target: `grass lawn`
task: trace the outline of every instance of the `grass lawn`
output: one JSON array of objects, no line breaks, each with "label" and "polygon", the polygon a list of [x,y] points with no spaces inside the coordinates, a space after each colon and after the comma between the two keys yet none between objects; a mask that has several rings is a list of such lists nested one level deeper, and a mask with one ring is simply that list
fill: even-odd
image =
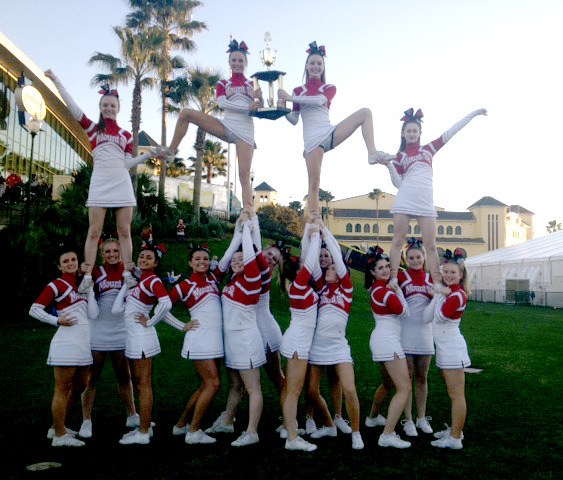
[{"label": "grass lawn", "polygon": [[[180,357],[182,334],[164,324],[157,326],[163,351],[154,361],[154,407],[155,435],[150,446],[120,446],[117,441],[125,431],[125,412],[119,401],[111,367],[107,365],[98,387],[93,420],[94,435],[84,449],[53,449],[44,435],[51,424],[50,407],[53,386],[52,369],[45,365],[49,343],[55,329],[30,318],[4,318],[0,326],[1,418],[0,440],[5,458],[2,478],[151,479],[198,478],[295,479],[305,478],[336,479],[391,478],[554,479],[563,477],[563,313],[559,310],[489,304],[470,303],[462,325],[474,367],[483,369],[483,373],[467,375],[468,418],[465,428],[464,450],[444,451],[430,447],[431,436],[422,433],[408,450],[384,449],[376,445],[382,427],[370,429],[363,426],[363,418],[369,411],[373,394],[380,380],[379,367],[372,362],[368,343],[373,324],[367,293],[363,289],[362,274],[352,272],[355,286],[354,303],[348,327],[348,335],[355,361],[356,381],[362,413],[362,434],[367,448],[354,452],[348,435],[317,441],[319,449],[314,453],[287,452],[274,430],[280,423],[278,398],[270,382],[263,372],[264,410],[259,430],[261,442],[255,446],[239,449],[230,446],[235,434],[217,434],[218,444],[207,446],[187,446],[181,437],[172,437],[171,430],[190,395],[199,385],[193,365]],[[437,368],[433,365],[430,372],[428,410],[434,428],[438,430],[449,420],[449,400]],[[272,310],[284,330],[289,322],[288,301],[273,287]],[[179,246],[170,244],[164,270],[187,271],[187,261]],[[224,408],[228,385],[224,375],[224,383],[204,422],[208,426]],[[63,467],[42,472],[26,472],[25,465],[45,461],[59,462]],[[247,421],[247,399],[239,409],[235,426],[238,434]],[[73,429],[79,429],[81,418],[79,408],[73,407],[67,423]],[[211,241],[211,251],[222,252],[226,242]],[[184,307],[175,307],[177,316],[186,316]]]}]

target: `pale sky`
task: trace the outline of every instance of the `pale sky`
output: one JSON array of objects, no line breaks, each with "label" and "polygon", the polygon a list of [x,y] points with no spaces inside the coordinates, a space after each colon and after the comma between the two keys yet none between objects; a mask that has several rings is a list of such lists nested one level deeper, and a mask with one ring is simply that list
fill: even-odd
[{"label": "pale sky", "polygon": [[[193,37],[198,47],[195,53],[183,56],[189,64],[219,68],[228,75],[226,47],[230,36],[247,42],[251,53],[246,76],[263,69],[258,52],[264,48],[264,32],[272,32],[271,46],[278,51],[275,68],[286,72],[285,89],[301,85],[307,45],[314,40],[327,47],[327,81],[338,88],[329,113],[333,125],[361,107],[373,109],[376,148],[393,153],[398,149],[402,112],[411,106],[424,112],[422,143],[431,141],[472,110],[483,107],[489,111],[488,117],[477,117],[436,155],[434,162],[435,204],[452,211],[462,211],[487,194],[508,205],[517,204],[534,212],[536,236],[545,235],[545,224],[554,219],[563,222],[561,194],[562,171],[560,150],[550,136],[558,135],[563,109],[562,46],[563,2],[559,0],[284,0],[208,0],[194,12],[194,19],[206,22],[208,30]],[[86,64],[95,51],[119,55],[119,44],[111,26],[122,24],[128,11],[124,0],[0,0],[0,30],[41,69],[52,68],[82,109],[90,116],[97,116],[98,93],[88,83],[99,70]],[[303,199],[307,189],[301,121],[295,128],[282,118],[276,121],[256,120],[255,185],[264,181],[277,190],[281,204]],[[325,155],[320,186],[339,199],[365,194],[376,188],[396,194],[384,166],[369,166],[361,134],[357,132],[347,142]],[[159,104],[157,91],[146,91],[143,96],[143,129],[160,142]],[[130,130],[131,87],[119,87],[122,107],[118,122]],[[180,157],[193,156],[194,128],[180,146]],[[177,120],[170,116],[168,141]]]}]

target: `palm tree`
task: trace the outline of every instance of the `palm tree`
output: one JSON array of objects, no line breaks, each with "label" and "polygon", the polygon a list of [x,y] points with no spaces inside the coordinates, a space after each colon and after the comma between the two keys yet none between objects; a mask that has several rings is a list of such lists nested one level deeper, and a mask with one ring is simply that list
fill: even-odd
[{"label": "palm tree", "polygon": [[[209,185],[212,179],[217,176],[226,176],[227,158],[225,155],[227,151],[223,146],[223,142],[206,140],[202,157],[202,178],[204,178]],[[188,173],[193,174],[195,173],[195,164],[197,161],[197,157],[188,157],[193,162],[193,166],[188,168]]]},{"label": "palm tree", "polygon": [[327,228],[328,226],[328,220],[330,211],[329,206],[329,202],[330,202],[335,198],[331,193],[330,191],[326,191],[322,189],[319,189],[319,201],[324,201],[326,205],[326,207],[322,207],[322,218],[326,220]]},{"label": "palm tree", "polygon": [[[191,107],[209,115],[214,115],[219,113],[215,95],[215,89],[217,84],[221,78],[219,71],[212,69],[195,66],[197,67],[187,69],[187,77],[181,77],[169,82],[169,91],[168,95],[171,101],[175,103]],[[194,222],[199,223],[200,219],[201,191],[201,187],[204,151],[205,147],[206,133],[202,128],[198,127],[194,147],[196,151],[196,160],[194,164],[194,192],[193,196],[194,212]]]},{"label": "palm tree", "polygon": [[100,85],[106,83],[114,85],[133,83],[133,92],[131,117],[133,141],[133,156],[137,156],[138,144],[138,136],[140,128],[141,116],[142,92],[143,88],[151,88],[155,86],[157,81],[152,75],[155,71],[154,65],[156,57],[164,42],[165,38],[159,31],[152,29],[142,32],[134,32],[131,28],[123,27],[113,27],[114,31],[121,41],[121,59],[110,54],[97,52],[88,61],[88,65],[97,65],[109,71],[109,73],[101,73],[94,76],[91,81],[91,85]]},{"label": "palm tree", "polygon": [[374,200],[375,200],[376,204],[376,243],[380,242],[379,241],[379,201],[381,198],[385,198],[384,192],[378,188],[374,188],[368,195],[369,199]]},{"label": "palm tree", "polygon": [[[185,52],[194,52],[197,46],[191,39],[194,33],[200,32],[207,28],[205,23],[192,20],[193,10],[203,4],[196,0],[129,0],[129,5],[134,9],[126,18],[127,26],[138,29],[154,27],[166,37],[156,64],[160,81],[160,88],[162,111],[161,145],[167,145],[166,134],[166,117],[168,110],[168,88],[174,69],[186,67],[182,57],[172,55],[173,49]],[[164,193],[166,170],[166,164],[162,162],[159,181],[159,196],[163,199]]]},{"label": "palm tree", "polygon": [[288,206],[291,209],[297,212],[298,215],[301,216],[303,212],[302,205],[303,204],[299,201],[291,201]]},{"label": "palm tree", "polygon": [[556,220],[551,220],[553,221],[549,221],[547,226],[546,227],[547,232],[550,233],[554,233],[554,232],[562,230],[562,224]]}]

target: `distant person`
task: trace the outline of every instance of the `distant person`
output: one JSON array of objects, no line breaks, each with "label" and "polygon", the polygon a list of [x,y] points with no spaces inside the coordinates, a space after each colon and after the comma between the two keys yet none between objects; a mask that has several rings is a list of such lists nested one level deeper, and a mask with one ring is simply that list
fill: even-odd
[{"label": "distant person", "polygon": [[442,373],[451,402],[451,426],[433,435],[439,439],[431,442],[432,446],[440,448],[462,449],[463,432],[467,411],[467,407],[465,395],[465,369],[471,365],[466,342],[460,331],[460,324],[467,305],[467,297],[470,293],[468,285],[468,277],[463,257],[446,250],[444,257],[443,278],[447,291],[436,293],[432,301],[425,311],[425,321],[432,322],[434,342],[436,347],[436,364]]},{"label": "distant person", "polygon": [[436,244],[436,219],[437,215],[433,200],[433,157],[451,138],[477,116],[487,114],[486,109],[479,109],[472,112],[455,124],[438,138],[426,145],[420,145],[421,127],[423,115],[421,109],[416,112],[412,108],[404,112],[402,119],[403,124],[401,130],[401,144],[396,157],[391,156],[380,159],[380,163],[386,163],[389,169],[393,183],[398,190],[397,196],[392,211],[394,222],[394,229],[392,245],[390,250],[391,276],[389,287],[396,290],[398,286],[397,278],[400,262],[401,250],[408,230],[410,219],[416,216],[426,251],[429,268],[436,290],[441,287],[441,275]]},{"label": "distant person", "polygon": [[239,168],[239,179],[242,189],[242,197],[243,209],[241,218],[247,219],[254,215],[251,182],[250,177],[252,160],[255,147],[253,118],[248,113],[256,110],[263,104],[261,90],[254,91],[253,82],[245,77],[244,72],[248,62],[247,58],[249,51],[245,41],[239,42],[233,39],[228,46],[228,62],[232,73],[229,79],[218,81],[216,93],[218,107],[224,111],[224,117],[220,119],[197,110],[186,108],[180,112],[171,143],[168,149],[169,158],[173,158],[181,142],[188,130],[189,125],[193,124],[225,142],[235,144]]},{"label": "distant person", "polygon": [[324,46],[318,46],[316,42],[312,42],[306,52],[308,54],[305,65],[305,84],[294,89],[291,95],[281,88],[277,93],[280,100],[293,102],[293,111],[286,116],[287,120],[295,126],[301,114],[303,118],[304,156],[308,173],[308,198],[309,218],[311,222],[320,217],[319,192],[322,162],[324,154],[338,146],[350,137],[361,126],[362,135],[368,152],[368,159],[370,163],[377,161],[388,156],[375,150],[372,114],[368,108],[362,108],[345,119],[335,126],[330,124],[329,111],[333,99],[336,93],[336,86],[326,83],[325,72],[325,63],[326,51]]},{"label": "distant person", "polygon": [[111,90],[106,85],[98,92],[102,95],[99,103],[100,115],[97,123],[89,119],[77,105],[52,70],[47,70],[44,76],[52,80],[72,115],[86,132],[89,138],[93,157],[93,169],[86,206],[89,210],[89,228],[84,248],[85,268],[83,282],[79,287],[79,291],[86,291],[93,285],[92,272],[96,259],[98,243],[103,229],[105,217],[108,208],[114,208],[121,249],[121,255],[124,265],[123,277],[129,287],[135,286],[136,282],[131,273],[134,267],[132,256],[131,221],[136,201],[128,169],[140,164],[157,155],[156,150],[152,149],[136,158],[132,158],[133,144],[132,135],[117,124],[116,117],[121,108],[117,90]]},{"label": "distant person", "polygon": [[[51,407],[54,426],[48,430],[47,438],[52,439],[52,446],[57,447],[65,446],[74,447],[85,446],[84,442],[75,438],[76,432],[66,428],[66,420],[71,401],[74,397],[78,397],[86,385],[89,366],[93,363],[90,345],[90,330],[88,317],[95,318],[97,314],[97,306],[92,288],[88,293],[88,298],[77,293],[79,259],[75,251],[67,246],[61,245],[57,261],[61,276],[48,284],[30,308],[29,313],[32,317],[56,327],[57,330],[51,341],[48,355],[47,364],[54,367],[55,386]],[[48,314],[45,309],[54,305],[57,315]]]},{"label": "distant person", "polygon": [[182,218],[179,218],[178,222],[176,226],[176,237],[178,242],[180,243],[184,243],[186,239],[185,231],[187,226]]}]

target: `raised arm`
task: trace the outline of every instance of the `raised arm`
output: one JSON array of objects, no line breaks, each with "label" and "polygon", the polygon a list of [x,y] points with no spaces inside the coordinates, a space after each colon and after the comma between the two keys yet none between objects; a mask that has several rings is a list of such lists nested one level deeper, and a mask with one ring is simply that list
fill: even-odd
[{"label": "raised arm", "polygon": [[487,113],[486,109],[479,109],[472,112],[456,123],[452,127],[442,134],[442,140],[444,144],[448,142],[452,137],[464,127],[474,118],[479,115],[486,115]]},{"label": "raised arm", "polygon": [[227,271],[230,265],[231,260],[234,254],[238,249],[242,242],[242,232],[237,228],[234,233],[230,244],[228,248],[225,252],[223,256],[219,261],[218,266],[219,270],[223,273]]},{"label": "raised arm", "polygon": [[390,174],[391,180],[394,186],[398,189],[401,187],[403,178],[401,174],[399,174],[393,161],[391,161],[386,164]]},{"label": "raised arm", "polygon": [[332,234],[326,226],[322,230],[322,235],[326,245],[332,257],[335,266],[337,275],[341,280],[347,274],[347,270],[342,257],[342,253],[340,247],[338,243]]},{"label": "raised arm", "polygon": [[122,287],[119,292],[113,304],[111,312],[115,315],[123,313],[125,310],[125,297],[127,293],[128,289],[126,282],[124,282]]},{"label": "raised arm", "polygon": [[88,288],[87,299],[87,312],[88,318],[92,319],[96,319],[99,314],[99,308],[94,291],[94,287]]},{"label": "raised arm", "polygon": [[306,253],[306,256],[304,256],[302,251],[302,257],[304,260],[304,267],[311,273],[314,280],[318,280],[322,274],[319,262],[319,257],[321,246],[319,227],[315,225],[311,227],[313,229],[312,233],[310,237],[310,244]]},{"label": "raised arm", "polygon": [[50,69],[44,72],[45,76],[51,80],[55,85],[62,98],[66,104],[71,114],[77,121],[81,120],[84,114],[82,110],[78,106],[75,102],[62,84],[58,77]]},{"label": "raised arm", "polygon": [[136,157],[127,157],[125,160],[125,166],[128,170],[147,161],[150,159],[158,156],[158,151],[154,148],[150,148],[148,151]]}]

